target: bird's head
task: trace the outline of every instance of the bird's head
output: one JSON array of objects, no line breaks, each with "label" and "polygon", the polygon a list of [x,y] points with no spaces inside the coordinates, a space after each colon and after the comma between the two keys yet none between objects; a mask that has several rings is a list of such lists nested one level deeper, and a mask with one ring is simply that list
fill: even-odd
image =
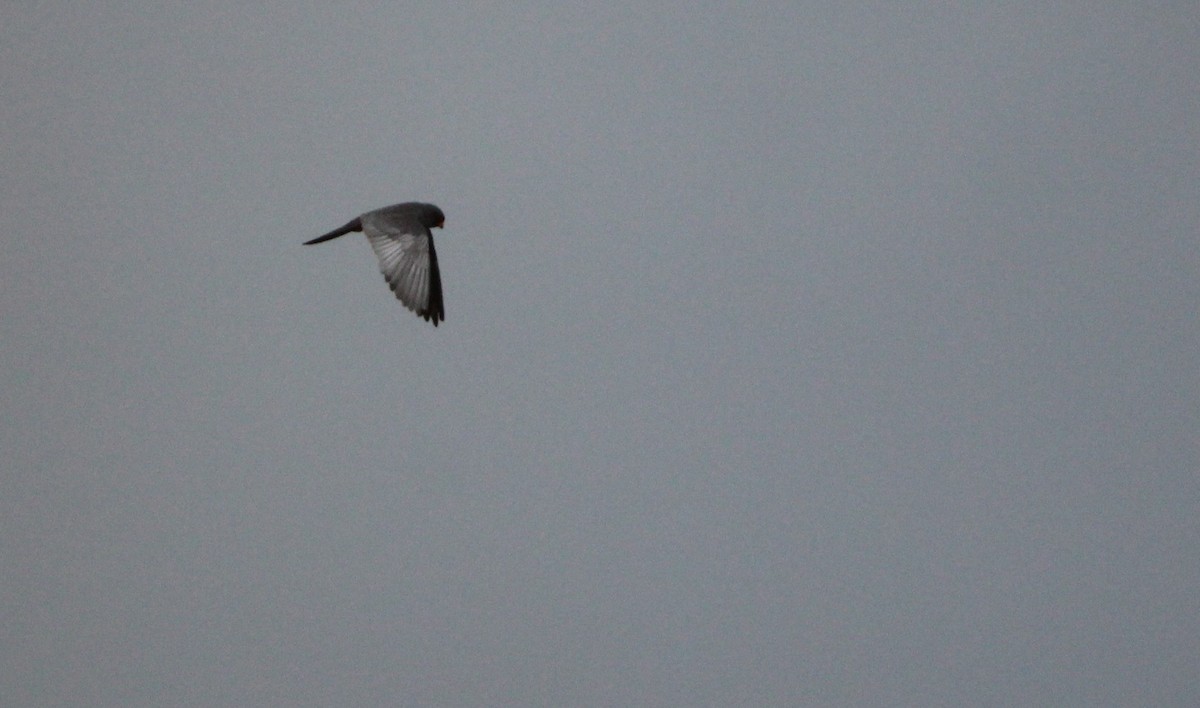
[{"label": "bird's head", "polygon": [[430,204],[425,204],[419,219],[428,228],[444,228],[445,217],[443,213],[437,206]]}]

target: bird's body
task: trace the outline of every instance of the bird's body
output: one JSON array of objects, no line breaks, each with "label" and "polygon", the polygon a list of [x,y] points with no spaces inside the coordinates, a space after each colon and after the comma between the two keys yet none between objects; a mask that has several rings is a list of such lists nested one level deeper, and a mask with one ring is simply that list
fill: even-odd
[{"label": "bird's body", "polygon": [[310,245],[327,241],[352,232],[361,231],[366,235],[378,258],[381,271],[396,297],[409,309],[436,326],[445,319],[441,281],[431,228],[444,226],[445,217],[441,210],[432,204],[409,202],[393,205],[365,213],[337,229],[304,243]]}]

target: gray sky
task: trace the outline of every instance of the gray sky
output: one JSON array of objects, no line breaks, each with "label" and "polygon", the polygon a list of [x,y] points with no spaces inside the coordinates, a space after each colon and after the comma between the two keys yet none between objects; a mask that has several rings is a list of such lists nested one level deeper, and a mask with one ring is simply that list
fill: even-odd
[{"label": "gray sky", "polygon": [[[7,705],[1164,705],[1200,701],[1200,238],[1200,8],[1194,3],[873,3],[641,4],[637,11],[540,3],[399,8],[399,4],[29,3],[0,8],[0,304],[4,402],[0,422],[0,691]],[[436,202],[448,217],[437,237],[448,320],[435,330],[395,302],[360,234],[311,248],[299,245],[367,210],[408,199]]]}]

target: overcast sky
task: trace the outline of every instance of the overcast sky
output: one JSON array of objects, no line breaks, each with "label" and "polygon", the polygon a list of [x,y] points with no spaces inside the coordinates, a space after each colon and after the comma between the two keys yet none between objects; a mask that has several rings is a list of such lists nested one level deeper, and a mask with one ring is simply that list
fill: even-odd
[{"label": "overcast sky", "polygon": [[[1196,3],[637,3],[638,11],[559,4],[227,3],[8,2],[0,10],[0,372],[0,696],[11,706],[700,705],[1196,705],[1200,691],[1200,9]],[[370,209],[411,199],[436,203],[448,217],[437,237],[447,320],[435,330],[393,299],[361,234],[306,248],[300,244]]]}]

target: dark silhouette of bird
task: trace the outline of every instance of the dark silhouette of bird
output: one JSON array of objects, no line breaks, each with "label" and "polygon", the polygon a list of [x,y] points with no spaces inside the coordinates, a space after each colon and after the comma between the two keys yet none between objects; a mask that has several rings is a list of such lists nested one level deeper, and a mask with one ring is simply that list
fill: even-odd
[{"label": "dark silhouette of bird", "polygon": [[410,310],[436,326],[445,319],[441,280],[431,228],[443,228],[445,219],[443,212],[435,205],[416,202],[409,202],[386,207],[365,213],[337,229],[303,244],[310,245],[328,241],[351,232],[361,231],[365,233],[379,261],[380,270],[398,300]]}]

